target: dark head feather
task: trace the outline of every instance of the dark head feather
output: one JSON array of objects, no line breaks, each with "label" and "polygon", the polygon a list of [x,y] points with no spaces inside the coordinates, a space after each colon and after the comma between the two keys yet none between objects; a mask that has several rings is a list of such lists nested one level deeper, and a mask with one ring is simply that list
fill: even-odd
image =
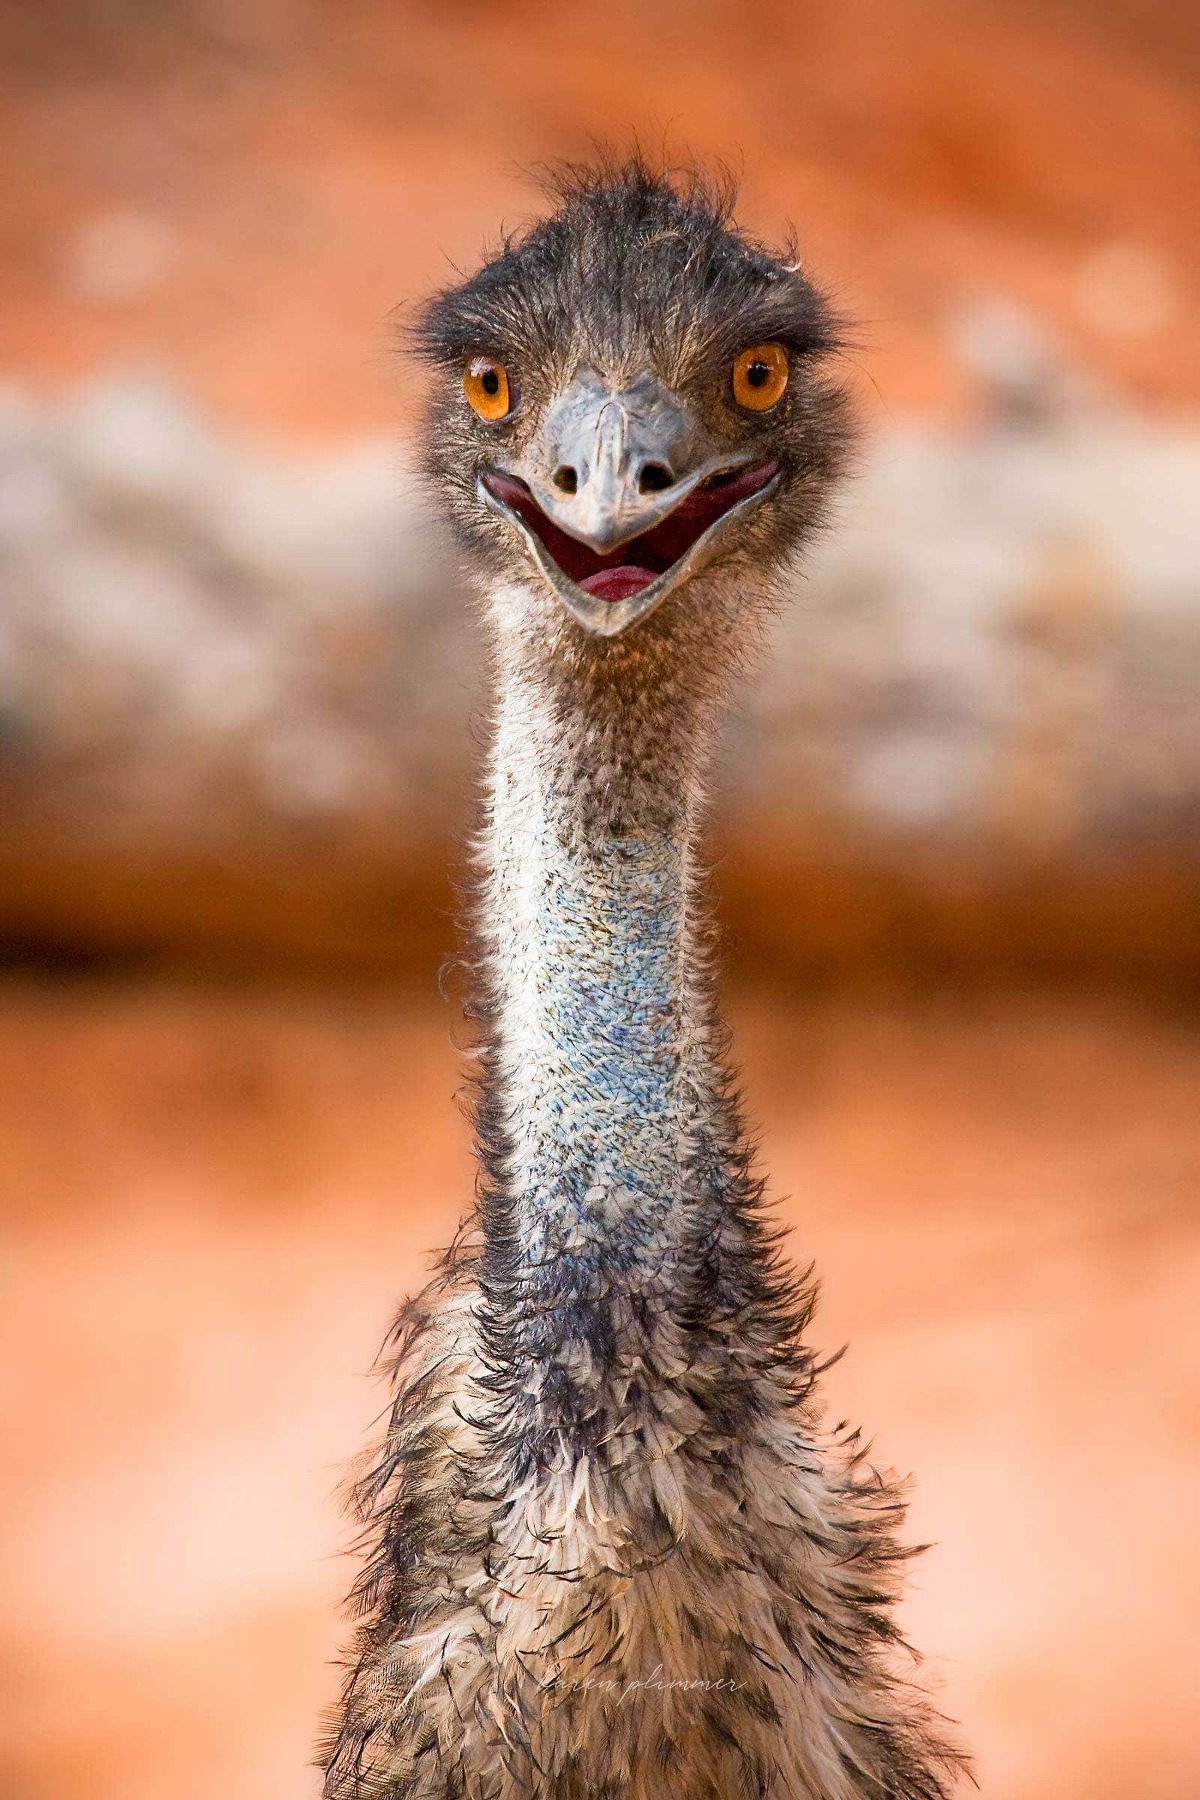
[{"label": "dark head feather", "polygon": [[557,207],[553,214],[505,240],[499,250],[474,276],[428,301],[411,330],[411,346],[422,359],[445,368],[481,351],[554,370],[566,359],[587,356],[621,366],[634,352],[645,356],[665,375],[677,374],[681,355],[731,354],[756,338],[781,341],[797,356],[816,356],[836,348],[839,333],[829,306],[796,264],[778,258],[732,222],[733,186],[697,172],[656,172],[638,157],[619,164],[560,165],[544,176],[542,186]]}]

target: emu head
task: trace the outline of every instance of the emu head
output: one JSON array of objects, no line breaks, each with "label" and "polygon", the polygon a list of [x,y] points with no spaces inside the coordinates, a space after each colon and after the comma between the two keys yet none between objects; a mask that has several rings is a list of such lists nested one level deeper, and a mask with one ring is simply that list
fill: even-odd
[{"label": "emu head", "polygon": [[568,171],[554,178],[558,208],[464,282],[431,300],[415,328],[415,348],[437,371],[425,466],[490,585],[514,587],[600,649],[657,614],[659,624],[682,610],[702,630],[706,606],[731,612],[770,598],[778,574],[821,518],[826,494],[843,461],[847,412],[842,392],[821,373],[836,338],[827,304],[792,260],[777,259],[731,224],[728,197],[694,177],[673,180],[634,162],[623,167]]}]

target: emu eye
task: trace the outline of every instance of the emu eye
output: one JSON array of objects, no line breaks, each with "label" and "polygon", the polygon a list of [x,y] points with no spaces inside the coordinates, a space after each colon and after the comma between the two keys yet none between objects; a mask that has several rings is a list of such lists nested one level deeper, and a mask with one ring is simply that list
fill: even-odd
[{"label": "emu eye", "polygon": [[749,347],[734,360],[732,375],[733,396],[738,405],[749,410],[764,411],[776,405],[786,389],[789,377],[788,354],[781,344],[769,343]]},{"label": "emu eye", "polygon": [[477,356],[468,363],[464,371],[463,382],[464,392],[470,405],[479,416],[491,423],[504,419],[511,409],[509,380],[504,366],[495,359],[485,356]]}]

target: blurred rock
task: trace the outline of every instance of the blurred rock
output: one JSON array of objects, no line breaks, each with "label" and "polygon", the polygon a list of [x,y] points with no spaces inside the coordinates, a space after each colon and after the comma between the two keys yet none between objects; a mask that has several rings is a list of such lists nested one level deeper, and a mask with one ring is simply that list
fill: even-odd
[{"label": "blurred rock", "polygon": [[[373,964],[403,957],[418,914],[448,943],[451,930],[435,907],[451,837],[467,822],[477,709],[476,636],[462,581],[389,442],[309,456],[276,454],[224,437],[168,388],[144,374],[102,380],[57,407],[0,394],[0,932],[11,943],[332,956]],[[1200,892],[1200,435],[1115,412],[1054,378],[1053,354],[1008,317],[978,315],[965,338],[990,369],[995,417],[969,438],[907,424],[877,442],[834,531],[813,557],[729,744],[719,837],[738,846],[726,887],[742,938],[776,953],[851,956],[909,937],[963,956],[1037,952],[1192,969],[1199,959],[1192,909]]]}]

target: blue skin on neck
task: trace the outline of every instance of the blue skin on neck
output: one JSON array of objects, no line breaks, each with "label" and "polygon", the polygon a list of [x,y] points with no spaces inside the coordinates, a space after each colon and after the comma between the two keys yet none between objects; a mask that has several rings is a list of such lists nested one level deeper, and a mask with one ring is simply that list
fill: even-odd
[{"label": "blue skin on neck", "polygon": [[682,795],[634,832],[582,831],[570,787],[564,792],[562,758],[529,756],[497,782],[487,846],[492,873],[487,895],[496,994],[497,1108],[511,1147],[501,1191],[484,1214],[503,1272],[503,1300],[492,1307],[507,1381],[546,1425],[563,1424],[576,1434],[601,1421],[613,1389],[621,1391],[655,1359],[655,1346],[679,1345],[677,1314],[688,1289],[684,1264],[694,1254],[695,1208],[688,1162],[703,1131],[701,1092],[711,1090],[708,1033],[691,1022],[689,870],[693,829]]},{"label": "blue skin on neck", "polygon": [[545,1075],[543,1114],[535,1130],[537,1157],[516,1199],[529,1235],[531,1263],[561,1246],[586,1269],[632,1270],[671,1249],[671,1218],[682,1196],[683,849],[675,841],[612,840],[581,857],[564,856],[547,900],[538,967],[542,1022],[552,1047]]}]

